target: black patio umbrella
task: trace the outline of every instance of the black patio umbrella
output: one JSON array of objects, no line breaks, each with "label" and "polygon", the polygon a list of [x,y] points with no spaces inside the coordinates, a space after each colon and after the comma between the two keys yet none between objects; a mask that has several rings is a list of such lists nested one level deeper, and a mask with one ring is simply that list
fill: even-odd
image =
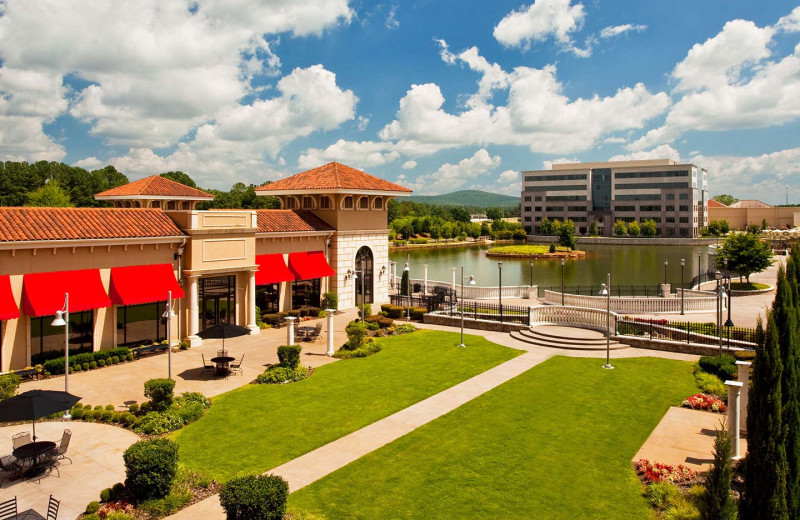
[{"label": "black patio umbrella", "polygon": [[249,334],[249,330],[244,327],[224,322],[221,322],[209,328],[198,334],[198,335],[204,339],[217,339],[221,338],[223,341],[222,346],[222,350],[226,350],[224,348],[225,339],[230,338],[247,335]]},{"label": "black patio umbrella", "polygon": [[44,417],[63,411],[68,410],[78,402],[81,398],[66,392],[49,390],[30,390],[0,402],[0,422],[26,421],[30,419],[33,423],[33,440],[36,441],[35,428],[35,420]]}]

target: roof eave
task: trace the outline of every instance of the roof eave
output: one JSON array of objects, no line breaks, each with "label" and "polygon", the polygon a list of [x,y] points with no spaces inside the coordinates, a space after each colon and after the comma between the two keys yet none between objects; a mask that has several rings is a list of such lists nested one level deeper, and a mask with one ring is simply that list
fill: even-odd
[{"label": "roof eave", "polygon": [[184,196],[149,195],[104,195],[98,194],[93,197],[97,200],[169,200],[192,201],[203,201],[212,200],[216,197],[212,195],[202,197]]},{"label": "roof eave", "polygon": [[270,190],[266,188],[258,188],[254,191],[257,195],[266,196],[291,195],[324,194],[368,195],[397,196],[410,196],[412,191],[373,190],[350,189],[340,188],[327,188],[321,189],[317,188],[297,189]]}]

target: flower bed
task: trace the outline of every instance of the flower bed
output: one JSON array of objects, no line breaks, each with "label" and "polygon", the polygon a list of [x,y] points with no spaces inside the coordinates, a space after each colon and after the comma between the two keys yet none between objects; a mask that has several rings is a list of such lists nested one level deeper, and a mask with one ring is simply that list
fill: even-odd
[{"label": "flower bed", "polygon": [[725,413],[727,408],[725,402],[713,396],[700,393],[689,397],[683,401],[682,406],[693,409],[713,412],[718,413]]},{"label": "flower bed", "polygon": [[667,482],[675,484],[686,484],[695,480],[698,476],[697,472],[683,465],[670,465],[647,460],[648,459],[641,459],[635,463],[637,473],[646,483]]}]

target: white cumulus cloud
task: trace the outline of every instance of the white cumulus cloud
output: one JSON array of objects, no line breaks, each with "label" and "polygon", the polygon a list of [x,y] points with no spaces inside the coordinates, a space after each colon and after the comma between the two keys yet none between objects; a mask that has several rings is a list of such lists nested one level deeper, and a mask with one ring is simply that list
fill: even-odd
[{"label": "white cumulus cloud", "polygon": [[606,27],[601,30],[600,34],[600,38],[610,38],[629,32],[641,32],[647,29],[647,25],[622,24],[624,25],[610,26]]},{"label": "white cumulus cloud", "polygon": [[527,49],[534,42],[539,42],[552,38],[556,41],[565,49],[581,55],[581,50],[575,47],[572,38],[572,34],[582,29],[585,18],[585,10],[583,4],[578,3],[572,6],[571,0],[537,0],[532,4],[523,6],[518,10],[513,10],[504,17],[495,27],[493,33],[496,40],[507,47],[521,47]]},{"label": "white cumulus cloud", "polygon": [[455,190],[462,186],[467,182],[499,166],[501,159],[499,155],[491,156],[486,149],[479,149],[470,157],[464,158],[456,164],[446,163],[439,167],[437,171],[427,175],[421,175],[416,178],[413,184],[415,191],[423,188],[427,192],[435,194]]}]

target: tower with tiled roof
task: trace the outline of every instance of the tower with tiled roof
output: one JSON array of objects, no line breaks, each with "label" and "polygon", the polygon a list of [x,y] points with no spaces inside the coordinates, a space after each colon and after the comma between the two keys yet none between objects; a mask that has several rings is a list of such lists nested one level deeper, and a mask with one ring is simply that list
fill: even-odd
[{"label": "tower with tiled roof", "polygon": [[193,210],[199,202],[214,200],[214,195],[158,175],[153,175],[99,193],[95,195],[95,199],[110,202],[119,208],[160,208],[166,210]]},{"label": "tower with tiled roof", "polygon": [[336,230],[330,241],[327,253],[328,261],[335,271],[335,280],[330,280],[329,288],[338,294],[340,310],[350,308],[363,301],[370,303],[387,303],[390,283],[390,267],[388,257],[388,201],[395,197],[411,195],[412,190],[337,162],[330,163],[262,186],[255,190],[258,195],[278,197],[284,209],[310,211]]}]

